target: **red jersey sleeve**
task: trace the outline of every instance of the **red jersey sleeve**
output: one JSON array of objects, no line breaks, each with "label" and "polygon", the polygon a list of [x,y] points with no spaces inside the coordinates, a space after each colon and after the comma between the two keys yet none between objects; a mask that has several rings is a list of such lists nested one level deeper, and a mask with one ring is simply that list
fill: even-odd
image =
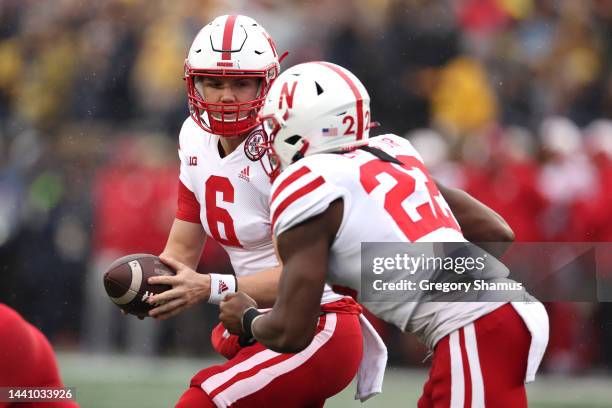
[{"label": "red jersey sleeve", "polygon": [[178,203],[177,207],[176,218],[185,221],[200,224],[200,205],[194,193],[185,186],[182,181],[179,180],[178,193]]}]

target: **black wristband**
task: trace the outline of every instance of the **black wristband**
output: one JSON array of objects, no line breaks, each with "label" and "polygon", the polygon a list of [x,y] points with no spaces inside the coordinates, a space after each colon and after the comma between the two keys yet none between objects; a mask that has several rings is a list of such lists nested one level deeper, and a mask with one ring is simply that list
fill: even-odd
[{"label": "black wristband", "polygon": [[242,346],[242,348],[251,346],[256,343],[256,340],[252,337],[248,337],[244,334],[242,334],[238,336],[238,343],[241,348]]},{"label": "black wristband", "polygon": [[242,319],[242,326],[246,337],[253,338],[252,327],[252,321],[258,316],[263,314],[256,309],[257,308],[251,307],[244,312]]}]

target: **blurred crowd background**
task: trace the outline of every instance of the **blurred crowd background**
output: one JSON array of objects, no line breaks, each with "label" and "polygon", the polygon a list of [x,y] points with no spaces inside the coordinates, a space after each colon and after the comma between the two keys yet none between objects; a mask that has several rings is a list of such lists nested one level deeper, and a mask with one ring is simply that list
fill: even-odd
[{"label": "blurred crowd background", "polygon": [[[207,333],[216,322],[215,307],[203,305],[165,323],[123,317],[104,295],[100,274],[115,257],[135,252],[160,253],[175,212],[178,163],[176,144],[179,127],[188,114],[182,71],[186,52],[197,31],[214,16],[239,12],[254,17],[272,34],[280,51],[291,51],[283,66],[322,58],[346,66],[362,79],[371,93],[373,118],[382,124],[374,133],[393,132],[411,139],[436,177],[447,185],[463,188],[502,214],[513,228],[519,241],[612,241],[612,0],[326,0],[308,1],[286,0],[96,0],[0,0],[0,301],[12,305],[47,334],[58,349],[197,355],[211,352]],[[550,303],[551,341],[544,368],[550,372],[612,371],[612,308],[610,303]],[[379,323],[390,347],[391,363],[419,365],[425,351],[409,337]],[[226,257],[218,247],[208,243],[200,270],[230,272]]]}]

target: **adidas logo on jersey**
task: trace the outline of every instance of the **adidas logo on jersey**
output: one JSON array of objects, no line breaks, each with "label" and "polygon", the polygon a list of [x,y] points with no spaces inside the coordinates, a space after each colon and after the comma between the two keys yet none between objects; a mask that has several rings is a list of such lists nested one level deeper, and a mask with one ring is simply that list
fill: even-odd
[{"label": "adidas logo on jersey", "polygon": [[241,170],[238,176],[238,177],[247,181],[248,183],[250,180],[250,166],[247,165],[243,170]]},{"label": "adidas logo on jersey", "polygon": [[229,289],[226,283],[222,281],[219,282],[218,294],[221,294]]}]

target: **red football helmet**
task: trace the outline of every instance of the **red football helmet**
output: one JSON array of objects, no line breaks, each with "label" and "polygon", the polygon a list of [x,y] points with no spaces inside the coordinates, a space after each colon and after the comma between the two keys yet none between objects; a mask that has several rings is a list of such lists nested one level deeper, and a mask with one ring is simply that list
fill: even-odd
[{"label": "red football helmet", "polygon": [[[204,130],[221,136],[239,136],[259,125],[256,120],[257,114],[263,105],[264,99],[274,79],[279,75],[280,69],[279,60],[274,42],[265,30],[252,18],[241,15],[224,15],[217,18],[201,29],[194,41],[185,60],[185,78],[187,83],[188,99],[191,115],[194,121]],[[234,103],[221,103],[207,102],[198,88],[203,77],[246,78],[256,78],[260,80],[258,92],[255,99],[246,102]]]}]

